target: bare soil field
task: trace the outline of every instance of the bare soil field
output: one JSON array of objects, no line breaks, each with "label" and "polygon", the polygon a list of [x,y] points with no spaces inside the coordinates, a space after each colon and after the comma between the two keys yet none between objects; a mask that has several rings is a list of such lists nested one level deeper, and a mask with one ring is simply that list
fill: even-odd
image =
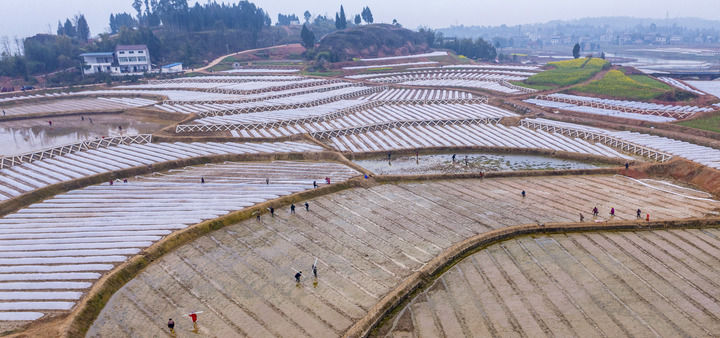
[{"label": "bare soil field", "polygon": [[[194,336],[188,313],[201,310],[198,333],[203,336],[314,336],[325,337],[340,336],[385,295],[410,275],[453,244],[477,234],[516,224],[577,221],[581,211],[590,222],[590,210],[596,205],[601,211],[600,221],[606,218],[611,207],[616,209],[616,219],[634,219],[638,207],[655,219],[665,219],[703,216],[719,207],[720,203],[709,198],[704,193],[655,181],[639,181],[619,176],[594,176],[576,177],[511,178],[437,181],[426,183],[399,183],[347,190],[309,200],[309,212],[299,207],[294,215],[286,209],[276,211],[275,218],[265,214],[259,221],[252,219],[221,229],[187,244],[157,260],[144,271],[114,294],[88,332],[88,336],[165,336],[170,334],[165,325],[169,317],[175,319],[177,336]],[[310,269],[317,257],[318,277],[314,278]],[[293,277],[299,271],[304,272],[299,284]],[[523,189],[528,193],[524,199],[520,193]]]},{"label": "bare soil field", "polygon": [[714,336],[720,329],[720,295],[718,279],[720,275],[720,229],[688,229],[629,232],[610,232],[548,235],[523,237],[492,245],[458,263],[436,280],[433,286],[420,293],[375,335],[395,337],[426,337],[497,336],[508,337],[575,336],[608,337],[631,336]]}]

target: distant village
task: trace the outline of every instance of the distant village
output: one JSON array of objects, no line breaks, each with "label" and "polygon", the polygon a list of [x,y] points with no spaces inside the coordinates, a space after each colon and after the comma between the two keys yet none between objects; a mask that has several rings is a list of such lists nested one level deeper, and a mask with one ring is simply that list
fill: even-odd
[{"label": "distant village", "polygon": [[686,26],[684,21],[642,24],[638,19],[631,21],[625,22],[620,18],[608,18],[609,23],[604,25],[591,20],[601,20],[597,18],[575,23],[565,22],[561,23],[557,22],[551,23],[516,26],[496,26],[492,27],[478,26],[454,26],[437,30],[447,37],[482,37],[492,42],[496,48],[503,48],[507,47],[540,49],[547,48],[571,46],[579,42],[583,51],[589,51],[600,50],[608,47],[641,46],[716,46],[720,41],[720,28],[708,26]]}]

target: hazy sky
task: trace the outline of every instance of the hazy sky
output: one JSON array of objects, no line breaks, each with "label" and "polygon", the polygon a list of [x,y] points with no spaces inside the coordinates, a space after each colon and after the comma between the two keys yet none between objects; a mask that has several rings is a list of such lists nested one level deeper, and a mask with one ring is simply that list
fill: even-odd
[{"label": "hazy sky", "polygon": [[[268,11],[274,23],[278,12],[297,14],[300,18],[306,9],[313,14],[327,14],[333,16],[342,2],[349,18],[360,11],[363,6],[371,6],[376,22],[391,22],[394,17],[406,27],[413,28],[424,25],[436,28],[457,24],[472,25],[508,25],[543,22],[555,19],[568,19],[603,16],[627,16],[664,18],[668,12],[671,17],[697,17],[720,20],[720,0],[616,0],[594,1],[569,0],[429,0],[293,0],[255,0],[256,4]],[[55,32],[58,21],[82,12],[88,20],[93,35],[107,30],[110,13],[126,11],[132,13],[131,0],[0,0],[0,36],[25,37],[40,32]],[[197,1],[189,0],[191,5]]]}]

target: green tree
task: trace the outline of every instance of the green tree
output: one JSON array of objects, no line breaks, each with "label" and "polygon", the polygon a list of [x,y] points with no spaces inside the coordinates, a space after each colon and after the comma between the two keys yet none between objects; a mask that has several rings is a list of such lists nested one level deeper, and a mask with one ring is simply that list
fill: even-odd
[{"label": "green tree", "polygon": [[130,14],[126,13],[119,13],[114,16],[114,18],[111,14],[110,25],[111,33],[113,34],[117,33],[124,27],[133,27],[137,26],[137,21]]},{"label": "green tree", "polygon": [[74,37],[76,36],[76,32],[75,28],[70,20],[71,19],[66,19],[66,20],[63,26],[64,34],[65,35],[69,37]]},{"label": "green tree", "polygon": [[361,14],[362,19],[368,24],[372,24],[374,20],[373,21],[373,16],[371,11],[369,7],[366,6],[362,11]]},{"label": "green tree", "polygon": [[579,43],[576,43],[573,48],[572,53],[574,58],[576,59],[580,57],[580,50],[581,48]]},{"label": "green tree", "polygon": [[279,13],[278,14],[278,20],[275,25],[283,26],[287,26],[291,25],[292,22],[297,21],[299,22],[299,18],[294,14],[290,14],[286,15]]},{"label": "green tree", "polygon": [[89,39],[90,35],[90,30],[87,22],[83,14],[80,14],[78,18],[77,19],[77,37],[82,41],[86,41]]},{"label": "green tree", "polygon": [[[64,35],[64,28],[61,22],[59,20],[58,22],[57,35]],[[112,19],[112,17],[110,18]],[[110,21],[112,22],[112,20]]]},{"label": "green tree", "polygon": [[340,10],[340,14],[336,13],[336,17],[335,24],[336,28],[340,30],[347,28],[347,21],[343,6],[341,4]]},{"label": "green tree", "polygon": [[438,42],[442,42],[442,40],[441,33],[435,31],[427,27],[419,27],[418,32],[424,39],[429,47],[435,47],[436,43]]},{"label": "green tree", "polygon": [[110,30],[113,34],[114,33],[118,31],[117,23],[114,14],[111,13],[109,20],[109,24]]},{"label": "green tree", "polygon": [[357,25],[360,25],[361,21],[361,16],[358,14],[357,14],[354,19],[354,23]]},{"label": "green tree", "polygon": [[313,32],[309,29],[308,29],[306,24],[304,24],[301,33],[302,44],[306,49],[310,49],[314,48],[315,42],[315,36]]},{"label": "green tree", "polygon": [[307,9],[304,13],[305,22],[308,23],[309,23],[310,18],[313,16],[311,14]]},{"label": "green tree", "polygon": [[142,17],[142,8],[143,4],[142,0],[134,0],[132,4],[132,7],[136,10],[137,14],[137,20],[140,21],[141,21]]}]

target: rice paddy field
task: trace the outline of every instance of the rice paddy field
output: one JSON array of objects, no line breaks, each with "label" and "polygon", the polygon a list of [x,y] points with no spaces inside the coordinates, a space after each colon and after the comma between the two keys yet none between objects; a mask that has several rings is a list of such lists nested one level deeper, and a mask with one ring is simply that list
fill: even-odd
[{"label": "rice paddy field", "polygon": [[[686,119],[682,124],[715,129],[714,101],[665,102],[657,98],[689,88],[713,87],[610,70],[601,78],[609,63],[595,57],[553,62],[544,72],[537,65],[472,63],[448,64],[447,52],[352,61],[323,73],[306,73],[302,63],[282,58],[274,48],[264,63],[254,54],[236,54],[217,67],[226,71],[71,93],[2,98],[8,116],[0,124],[1,143],[13,151],[0,150],[0,262],[0,331],[46,336],[133,337],[195,336],[220,337],[338,337],[353,331],[376,307],[462,242],[519,225],[543,229],[548,223],[593,225],[595,232],[546,234],[513,238],[485,247],[438,275],[388,316],[372,335],[397,337],[486,336],[708,336],[720,329],[719,232],[714,228],[720,205],[715,196],[683,183],[659,179],[678,163],[704,174],[720,167],[720,149],[645,132],[611,130],[544,117],[528,103],[556,114],[580,114],[663,123]],[[648,224],[635,216],[638,209],[659,223],[694,222],[708,228],[620,232],[599,231],[612,224]],[[553,92],[549,89],[575,85],[590,79],[596,80],[572,89],[581,95]],[[148,119],[145,124],[127,123],[127,110]],[[49,121],[26,118],[32,114],[68,115]],[[126,113],[91,118],[85,113],[103,110]],[[169,317],[177,322],[174,335],[165,326]],[[193,328],[188,313],[199,314],[198,326]],[[230,62],[242,62],[240,69],[230,71]],[[466,174],[493,172],[492,178]]]},{"label": "rice paddy field", "polygon": [[438,174],[499,171],[536,170],[556,170],[579,169],[588,169],[609,166],[606,164],[592,163],[534,155],[494,154],[486,153],[461,153],[459,154],[441,154],[410,156],[391,156],[390,160],[386,157],[380,157],[372,159],[354,160],[355,163],[377,174],[401,175],[406,174]]},{"label": "rice paddy field", "polygon": [[[200,310],[199,333],[205,336],[340,336],[386,294],[411,274],[453,244],[477,234],[516,224],[577,221],[578,213],[587,213],[596,205],[602,211],[598,219],[607,219],[611,206],[616,208],[616,219],[635,220],[635,208],[641,208],[658,219],[701,216],[720,206],[718,202],[699,192],[653,180],[637,181],[618,176],[567,177],[557,177],[435,181],[424,183],[400,183],[353,189],[309,200],[309,210],[299,209],[293,214],[286,208],[278,209],[274,217],[265,214],[260,220],[250,219],[209,234],[185,245],[159,259],[114,294],[88,332],[89,337],[108,336],[166,335],[166,318],[177,318],[177,336],[192,336],[192,325],[183,315]],[[507,299],[510,309],[500,307],[486,310],[498,321],[512,321],[510,315],[540,314],[536,317],[521,317],[516,321],[528,326],[527,331],[514,330],[515,334],[550,334],[536,323],[540,320],[562,327],[569,325],[554,319],[559,313],[529,308],[517,297]],[[590,284],[578,265],[566,266],[562,269],[575,269],[582,279],[575,282],[562,271],[549,270],[546,279],[560,279],[566,292],[579,297],[600,297],[608,292],[600,280]],[[641,322],[616,309],[635,300],[636,294],[617,291],[614,298],[606,296],[598,300],[618,305],[596,308],[589,314],[603,325],[606,317],[620,316],[627,322]],[[684,291],[697,297],[680,304],[712,300],[706,293],[716,294],[711,278]],[[673,296],[687,284],[678,276],[670,274],[665,277],[675,284],[657,286],[655,300]],[[472,287],[481,287],[482,278],[503,278],[503,272],[484,271],[473,275]],[[639,248],[625,240],[619,243],[634,254],[650,249],[654,255],[659,249],[645,243]],[[474,328],[470,331],[446,331],[450,336],[481,335],[486,331]],[[435,325],[433,318],[419,312],[416,319],[423,325]],[[515,284],[501,284],[498,292],[514,296]],[[452,305],[434,311],[450,318],[455,316]],[[534,294],[522,283],[521,288],[542,305],[544,294]],[[694,249],[686,254],[709,260],[706,253]],[[638,269],[633,270],[654,282],[658,277]],[[474,303],[475,293],[466,292],[466,304]],[[424,336],[440,336],[430,331],[417,329]],[[670,264],[679,269],[674,262],[655,263],[652,268]],[[311,271],[316,258],[318,271],[316,279]],[[676,271],[697,270],[703,265],[695,265]],[[292,278],[299,270],[303,273],[299,283]],[[673,247],[668,247],[677,258],[684,257]],[[712,315],[706,314],[702,321],[712,323]],[[626,332],[638,333],[643,327],[637,326]],[[514,334],[498,325],[501,334]],[[509,269],[513,267],[503,260],[499,265]],[[609,334],[623,332],[603,327]],[[665,315],[672,316],[675,309],[666,309]],[[706,304],[712,310],[719,305],[711,302]],[[552,331],[584,333],[597,331]],[[448,303],[452,299],[437,295]],[[436,322],[446,323],[444,316]],[[528,191],[524,199],[521,190]],[[572,312],[575,308],[561,308]]]}]

